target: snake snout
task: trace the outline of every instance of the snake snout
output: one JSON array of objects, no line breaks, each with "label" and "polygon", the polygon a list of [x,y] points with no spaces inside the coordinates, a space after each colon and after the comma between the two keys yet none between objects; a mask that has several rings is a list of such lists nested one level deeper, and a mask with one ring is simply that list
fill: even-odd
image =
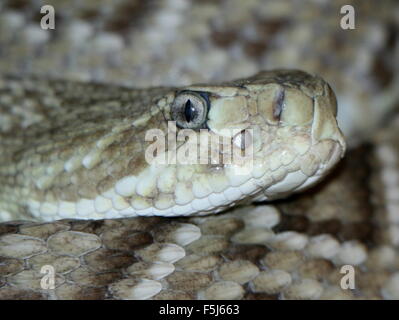
[{"label": "snake snout", "polygon": [[316,143],[323,140],[328,139],[335,141],[339,147],[341,158],[346,150],[346,143],[343,135],[341,131],[338,126],[336,118],[337,114],[337,104],[335,95],[331,88],[326,84],[324,88],[324,94],[314,98],[314,111],[312,127],[311,131],[313,142]]}]

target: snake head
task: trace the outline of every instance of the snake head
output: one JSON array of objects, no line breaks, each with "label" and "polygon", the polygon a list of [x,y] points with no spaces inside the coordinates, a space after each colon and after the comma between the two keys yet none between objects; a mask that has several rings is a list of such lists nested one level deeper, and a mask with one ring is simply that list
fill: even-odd
[{"label": "snake head", "polygon": [[[234,81],[215,86],[191,86],[185,90],[185,100],[189,93],[208,97],[207,115],[202,126],[207,128],[211,141],[213,135],[232,141],[232,148],[223,148],[227,143],[215,143],[210,147],[213,151],[218,150],[231,162],[203,166],[200,171],[203,175],[201,185],[208,185],[216,193],[211,196],[214,203],[222,203],[224,198],[230,201],[249,198],[266,200],[280,198],[312,186],[326,175],[344,155],[346,146],[343,136],[337,124],[337,101],[334,93],[328,84],[321,78],[298,70],[276,70],[265,72],[261,72],[249,78]],[[204,187],[199,187],[198,196],[205,196]],[[215,190],[219,184],[226,187]]]}]

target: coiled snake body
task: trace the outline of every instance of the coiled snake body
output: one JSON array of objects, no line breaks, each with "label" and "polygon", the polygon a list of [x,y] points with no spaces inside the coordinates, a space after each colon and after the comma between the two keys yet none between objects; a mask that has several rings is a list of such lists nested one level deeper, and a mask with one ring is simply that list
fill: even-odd
[{"label": "coiled snake body", "polygon": [[[3,1],[0,5],[0,221],[0,264],[0,299],[394,299],[399,297],[398,147],[397,122],[376,133],[397,102],[398,74],[397,1],[387,1],[383,6],[373,1],[217,1],[104,1],[86,2],[46,1],[56,8],[56,30],[40,30],[40,1],[21,1]],[[208,153],[206,164],[150,163],[144,157],[155,141],[144,137],[150,128],[174,137],[189,127],[189,140],[178,140],[152,153],[158,157],[192,146],[205,146],[219,157],[253,148],[253,160],[230,164],[213,163]],[[322,79],[295,70],[263,72],[246,80],[210,85],[207,80],[234,79],[263,69],[300,68],[322,76],[332,85],[340,103],[339,122],[350,144],[367,140],[369,144],[350,150],[331,176],[313,189],[280,201],[240,206],[247,201],[273,200],[308,187],[324,176],[341,156],[345,146],[335,120],[335,97]],[[356,9],[356,31],[340,28],[340,7],[350,4]],[[355,290],[341,287],[341,267],[350,265],[355,271]],[[146,88],[163,84],[180,88],[131,89],[133,85]],[[169,120],[177,124],[169,132]],[[52,275],[54,286],[45,281]],[[199,82],[207,85],[183,86]]]}]

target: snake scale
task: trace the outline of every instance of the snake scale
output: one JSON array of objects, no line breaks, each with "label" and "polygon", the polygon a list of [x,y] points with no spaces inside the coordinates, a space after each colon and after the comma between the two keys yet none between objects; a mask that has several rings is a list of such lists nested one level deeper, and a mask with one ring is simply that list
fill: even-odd
[{"label": "snake scale", "polygon": [[[2,4],[0,36],[0,219],[7,222],[0,223],[0,299],[399,299],[399,228],[397,194],[398,121],[394,119],[383,129],[376,129],[397,104],[396,56],[397,7],[393,1],[379,11],[370,3],[356,4],[358,30],[345,33],[337,27],[338,0],[335,4],[290,1],[291,8],[279,1],[247,1],[198,2],[170,0],[163,2],[120,1],[113,5],[87,2],[70,7],[61,1],[54,1],[57,17],[56,32],[39,30],[35,26],[39,2],[13,1]],[[253,146],[255,158],[250,173],[237,175],[232,166],[211,163],[204,165],[151,165],[143,158],[150,142],[143,142],[148,129],[167,131],[170,119],[177,123],[172,135],[191,127],[191,136],[198,137],[200,129],[207,129],[209,136],[224,135],[237,151]],[[299,67],[326,78],[338,96],[338,120],[348,138],[350,149],[336,169],[332,169],[344,153],[345,143],[336,123],[336,99],[331,87],[319,77],[295,69]],[[356,275],[356,289],[346,290],[340,287],[342,265],[352,265]],[[44,289],[41,284],[43,266],[50,266],[56,271],[54,288]],[[332,171],[328,177],[306,192],[282,199],[294,190],[306,189]],[[181,141],[164,152],[181,148],[188,143]],[[251,204],[251,200],[275,200]],[[257,73],[262,69],[276,70]]]}]

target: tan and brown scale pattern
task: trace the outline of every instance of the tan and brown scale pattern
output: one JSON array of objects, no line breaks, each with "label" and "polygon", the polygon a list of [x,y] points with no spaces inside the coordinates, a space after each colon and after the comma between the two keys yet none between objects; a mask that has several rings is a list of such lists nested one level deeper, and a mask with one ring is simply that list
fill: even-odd
[{"label": "tan and brown scale pattern", "polygon": [[[327,183],[307,195],[271,206],[244,207],[222,215],[199,218],[143,218],[74,222],[66,220],[50,223],[0,223],[0,298],[5,299],[126,299],[140,297],[155,298],[221,298],[270,299],[280,298],[317,299],[399,299],[398,148],[398,125],[393,124],[362,148],[348,153],[345,161]],[[180,86],[190,83],[229,79],[253,74],[259,70],[279,67],[300,68],[322,75],[334,88],[338,99],[340,124],[349,138],[356,142],[370,137],[389,111],[398,105],[398,6],[396,1],[335,1],[260,0],[190,1],[86,1],[80,2],[11,0],[0,2],[0,74],[8,74],[49,76],[71,80],[89,80],[146,87],[156,85]],[[55,33],[39,30],[41,4],[54,4],[57,16]],[[40,290],[40,268],[44,263],[56,266],[57,285],[55,290]],[[339,267],[344,264],[356,265],[356,290],[341,290]],[[339,29],[340,6],[352,4],[356,11],[356,30]],[[159,221],[163,225],[170,225],[174,239],[168,238],[151,223]],[[194,291],[187,281],[188,273],[198,276]],[[26,123],[39,120],[26,116]],[[143,273],[148,281],[141,282]]]},{"label": "tan and brown scale pattern", "polygon": [[[396,0],[386,0],[382,6],[377,1],[340,0],[336,1],[256,0],[188,1],[184,0],[148,1],[126,0],[73,2],[59,0],[49,1],[9,0],[1,3],[0,26],[0,71],[4,73],[45,75],[54,78],[62,77],[69,80],[89,80],[132,85],[145,88],[162,85],[176,86],[213,81],[222,81],[250,75],[262,70],[281,68],[300,68],[309,72],[323,75],[337,93],[341,107],[340,120],[344,133],[355,143],[373,134],[373,130],[380,125],[384,115],[395,107],[399,85],[398,74],[399,47],[398,34],[398,6]],[[40,7],[45,4],[53,5],[56,13],[56,30],[40,30]],[[342,16],[340,10],[343,5],[352,5],[355,11],[355,30],[346,30],[339,27]],[[363,113],[370,117],[358,117]]]},{"label": "tan and brown scale pattern", "polygon": [[[338,168],[335,176],[316,189],[275,206],[263,205],[237,208],[230,212],[214,216],[186,218],[163,218],[159,217],[92,221],[77,221],[65,220],[43,224],[20,222],[1,225],[0,253],[2,257],[0,298],[5,299],[256,299],[397,299],[399,293],[397,284],[399,263],[397,226],[390,224],[390,237],[381,237],[386,227],[379,219],[383,220],[383,209],[377,205],[379,197],[370,195],[372,187],[359,188],[370,180],[370,165],[379,152],[366,145],[352,152]],[[342,265],[354,265],[356,272],[356,290],[342,290],[340,286]],[[41,267],[47,264],[54,266],[56,273],[55,290],[44,290],[40,288]],[[397,153],[386,137],[385,147]],[[390,215],[390,219],[397,219],[397,213]]]}]

